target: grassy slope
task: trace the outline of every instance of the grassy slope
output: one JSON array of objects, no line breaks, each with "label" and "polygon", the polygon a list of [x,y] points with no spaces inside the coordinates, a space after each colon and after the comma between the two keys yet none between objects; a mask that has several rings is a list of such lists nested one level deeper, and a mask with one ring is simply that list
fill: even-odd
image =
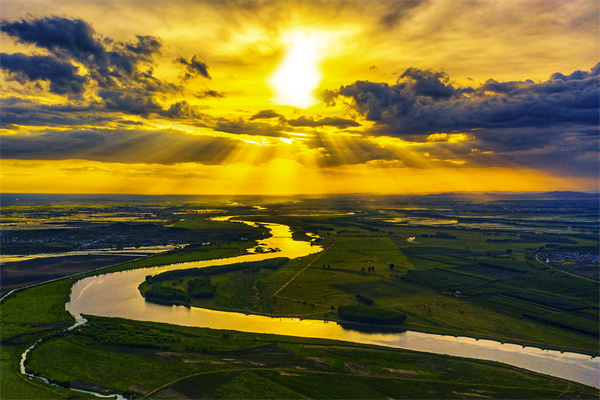
[{"label": "grassy slope", "polygon": [[0,366],[0,399],[42,399],[73,398],[93,398],[83,394],[74,395],[73,391],[46,385],[40,380],[30,380],[20,373],[19,365],[22,352],[41,337],[59,327],[68,326],[74,320],[64,309],[64,304],[68,299],[71,283],[70,279],[59,281],[18,292],[2,302],[0,309],[0,315],[1,319],[0,330],[2,340]]},{"label": "grassy slope", "polygon": [[[135,392],[137,398],[147,394],[151,398],[318,398],[382,398],[407,396],[415,398],[462,398],[465,393],[485,395],[492,398],[530,398],[583,397],[598,396],[598,390],[495,363],[461,359],[394,349],[387,349],[323,340],[173,326],[169,325],[93,317],[81,331],[47,341],[31,357],[31,368],[59,380],[77,381],[86,385],[100,384],[123,392]],[[136,337],[137,348],[120,343]],[[159,348],[140,348],[144,344]],[[125,337],[117,332],[128,332]]]}]

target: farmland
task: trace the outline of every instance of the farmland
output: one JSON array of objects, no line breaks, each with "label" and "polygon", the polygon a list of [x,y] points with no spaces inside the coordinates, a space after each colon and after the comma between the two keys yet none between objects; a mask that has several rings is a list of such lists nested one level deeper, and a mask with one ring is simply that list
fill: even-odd
[{"label": "farmland", "polygon": [[[156,281],[139,282],[142,295],[154,286],[192,294],[186,302],[190,306],[268,315],[344,321],[382,322],[367,315],[387,317],[400,329],[472,337],[587,354],[598,355],[598,302],[597,263],[598,235],[586,221],[594,219],[596,203],[519,200],[502,201],[502,216],[498,200],[475,204],[454,200],[422,202],[415,208],[412,200],[382,197],[365,202],[349,202],[342,198],[300,199],[297,203],[275,200],[259,212],[247,204],[184,204],[160,213],[164,225],[196,234],[198,240],[178,249],[93,271],[89,275],[192,261],[225,258],[247,253],[267,233],[265,228],[208,219],[226,213],[239,220],[290,225],[295,240],[311,241],[324,251],[273,265],[261,264],[239,267],[209,267],[197,274],[176,270]],[[64,309],[73,280],[66,279],[16,292],[2,302],[2,398],[68,398],[73,392],[26,379],[17,371],[21,352],[43,336],[46,341],[32,351],[26,368],[60,384],[107,393],[119,392],[138,398],[252,398],[318,398],[455,397],[479,394],[499,398],[541,398],[598,395],[588,388],[498,364],[324,340],[205,329],[94,317],[85,325],[68,333],[60,331],[73,322]],[[495,376],[503,376],[502,388],[494,384]],[[127,364],[140,367],[120,369]]]}]

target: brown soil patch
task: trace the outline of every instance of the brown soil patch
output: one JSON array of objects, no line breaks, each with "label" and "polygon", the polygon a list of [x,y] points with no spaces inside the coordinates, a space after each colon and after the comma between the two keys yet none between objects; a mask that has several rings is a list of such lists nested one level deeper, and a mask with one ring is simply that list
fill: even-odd
[{"label": "brown soil patch", "polygon": [[471,397],[480,398],[492,398],[492,396],[485,394],[481,394],[484,393],[489,393],[489,392],[477,390],[475,390],[471,392],[462,392],[454,391],[451,393],[461,396]]},{"label": "brown soil patch", "polygon": [[387,371],[391,372],[395,374],[406,375],[415,376],[419,374],[415,371],[410,370],[406,370],[390,368],[383,368]]},{"label": "brown soil patch", "polygon": [[173,352],[159,352],[161,353],[156,353],[157,356],[169,357],[170,356],[179,356],[183,355],[181,353]]},{"label": "brown soil patch", "polygon": [[129,386],[128,389],[139,393],[145,394],[149,392],[150,391],[139,386],[134,384]]},{"label": "brown soil patch", "polygon": [[72,380],[71,383],[71,387],[79,389],[97,392],[103,394],[109,394],[114,393],[114,389],[82,380]]},{"label": "brown soil patch", "polygon": [[360,375],[368,375],[372,373],[362,365],[353,362],[347,361],[345,361],[344,364],[347,367],[354,373]]},{"label": "brown soil patch", "polygon": [[284,376],[301,376],[301,375],[293,373],[292,373],[285,371],[279,371],[280,374]]}]

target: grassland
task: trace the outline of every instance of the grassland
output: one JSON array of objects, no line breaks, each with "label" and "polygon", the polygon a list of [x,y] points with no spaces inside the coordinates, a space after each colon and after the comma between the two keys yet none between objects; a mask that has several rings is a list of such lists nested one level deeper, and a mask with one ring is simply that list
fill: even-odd
[{"label": "grassland", "polygon": [[[244,219],[288,224],[294,229],[294,238],[308,239],[307,234],[320,234],[319,243],[328,251],[293,260],[277,270],[260,269],[211,275],[211,285],[217,288],[213,298],[191,300],[194,306],[278,315],[339,319],[338,306],[366,305],[356,298],[374,299],[373,308],[400,312],[407,315],[406,328],[425,332],[463,335],[598,355],[598,283],[580,278],[547,267],[534,258],[538,251],[597,251],[598,241],[591,235],[534,234],[490,229],[465,229],[433,224],[417,226],[387,223],[385,219],[408,215],[403,211],[365,206],[353,215],[316,215],[321,209],[302,211],[313,215],[297,216],[297,206],[286,206],[268,216],[256,216],[246,209]],[[336,342],[183,327],[92,317],[89,324],[76,331],[50,338],[32,352],[28,368],[54,380],[97,391],[126,393],[138,398],[451,398],[478,397],[505,398],[599,398],[598,390],[498,364]],[[21,291],[3,301],[0,309],[2,345],[0,399],[47,398],[81,398],[85,395],[27,380],[18,370],[21,352],[40,338],[58,332],[73,321],[63,308],[72,282],[64,280]],[[101,272],[235,256],[256,243],[229,232],[228,239],[204,246],[198,245],[105,269]],[[231,229],[231,223],[208,221],[204,215],[179,215],[168,223],[187,229]],[[183,277],[162,283],[185,291],[190,278]]]},{"label": "grassland", "polygon": [[1,342],[0,375],[1,379],[0,392],[0,399],[46,399],[69,398],[94,398],[85,394],[76,394],[69,390],[44,384],[41,380],[31,380],[20,373],[19,364],[22,352],[39,339],[65,327],[74,322],[72,316],[65,311],[64,304],[68,300],[71,284],[71,280],[63,280],[21,291],[4,300],[0,308],[1,323],[0,328]]},{"label": "grassland", "polygon": [[294,398],[458,398],[483,395],[493,398],[561,398],[598,396],[598,390],[495,363],[469,360],[331,341],[182,327],[170,325],[91,317],[88,324],[66,335],[48,340],[33,352],[28,368],[37,373],[80,387],[108,392],[115,391],[131,395],[135,398]]},{"label": "grassland", "polygon": [[[339,320],[336,307],[347,305],[360,305],[357,294],[375,300],[373,307],[397,311],[408,315],[405,328],[426,332],[460,335],[598,355],[598,284],[554,271],[534,260],[534,254],[552,238],[541,234],[538,242],[533,241],[530,234],[524,242],[515,233],[457,230],[446,229],[447,235],[456,239],[438,238],[439,226],[387,226],[383,229],[371,227],[362,216],[350,218],[262,216],[253,220],[287,223],[300,233],[310,232],[317,233],[323,238],[320,244],[329,249],[324,253],[294,260],[278,270],[261,270],[250,273],[230,273],[211,276],[212,285],[218,287],[213,298],[192,300],[192,305],[209,308],[254,312],[271,315],[285,315]],[[587,248],[598,243],[594,240],[577,238],[567,245]],[[167,286],[186,291],[188,279],[163,282]],[[406,240],[415,237],[413,243]]]}]

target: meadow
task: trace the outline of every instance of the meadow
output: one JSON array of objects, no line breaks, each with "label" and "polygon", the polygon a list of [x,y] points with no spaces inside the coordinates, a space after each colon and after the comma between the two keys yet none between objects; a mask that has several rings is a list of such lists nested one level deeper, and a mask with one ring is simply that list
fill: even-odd
[{"label": "meadow", "polygon": [[[310,202],[272,206],[258,215],[247,207],[227,209],[244,220],[281,223],[291,226],[295,240],[313,240],[324,248],[322,252],[270,267],[258,265],[247,268],[213,268],[201,277],[183,273],[151,283],[187,293],[191,281],[201,298],[189,297],[192,306],[263,314],[342,321],[339,310],[370,309],[376,313],[391,312],[407,317],[396,325],[402,329],[467,336],[598,355],[598,285],[584,267],[546,263],[538,257],[566,251],[597,255],[598,235],[558,234],[535,219],[538,234],[529,229],[470,229],[434,221],[445,218],[428,210],[401,209],[384,202],[352,209],[352,204]],[[20,353],[40,338],[45,341],[31,352],[27,368],[61,385],[109,393],[119,392],[137,398],[448,398],[471,397],[514,398],[599,397],[596,389],[494,363],[322,340],[183,327],[89,316],[89,323],[73,331],[63,332],[74,320],[64,309],[73,281],[66,279],[22,290],[3,300],[0,308],[2,345],[0,398],[7,399],[38,398],[84,398],[88,396],[27,378],[19,372]],[[186,206],[176,208],[177,214],[163,215],[169,225],[193,231],[228,229],[229,234],[216,236],[211,244],[193,243],[184,248],[92,272],[96,274],[150,266],[237,256],[256,244],[255,240],[264,236],[264,229],[206,219],[212,215],[185,214]],[[385,220],[414,218],[420,212],[429,224],[393,223]],[[142,294],[149,288],[148,282],[140,282]]]},{"label": "meadow", "polygon": [[[598,284],[552,269],[535,259],[535,254],[556,238],[551,235],[540,235],[539,241],[534,241],[530,233],[522,240],[519,233],[449,229],[442,230],[441,226],[381,226],[381,214],[376,215],[375,225],[368,225],[373,213],[350,217],[289,217],[281,215],[243,218],[289,224],[298,235],[317,234],[322,238],[318,241],[327,251],[291,261],[281,268],[217,274],[211,276],[211,284],[217,288],[214,297],[191,300],[191,304],[199,307],[260,313],[270,315],[341,320],[337,310],[339,306],[366,305],[361,297],[372,300],[374,309],[390,310],[409,315],[402,327],[413,330],[467,336],[598,355]],[[186,291],[190,277],[165,281],[160,284]],[[598,243],[592,239],[576,238],[566,245],[588,249]]]}]

